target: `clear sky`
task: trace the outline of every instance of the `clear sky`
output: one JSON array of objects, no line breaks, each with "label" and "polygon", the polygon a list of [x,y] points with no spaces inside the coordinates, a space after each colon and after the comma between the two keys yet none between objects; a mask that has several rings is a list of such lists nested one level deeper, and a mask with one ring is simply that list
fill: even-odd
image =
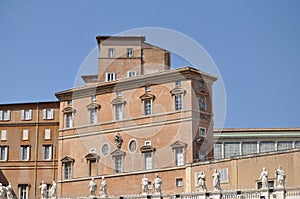
[{"label": "clear sky", "polygon": [[213,0],[175,1],[161,0],[143,1],[139,0],[123,1],[109,1],[91,0],[87,1],[67,0],[36,1],[8,0],[1,0],[0,5],[0,67],[1,71],[0,98],[0,103],[7,103],[57,100],[53,93],[73,87],[76,74],[81,64],[87,55],[96,45],[95,35],[111,35],[134,28],[149,27],[159,27],[171,29],[184,33],[201,44],[211,56],[221,73],[225,86],[227,98],[227,110],[225,127],[300,127],[300,109],[298,104],[300,100],[300,11],[300,1],[296,0],[283,1],[279,0],[251,0],[247,1],[235,0],[217,1]]}]

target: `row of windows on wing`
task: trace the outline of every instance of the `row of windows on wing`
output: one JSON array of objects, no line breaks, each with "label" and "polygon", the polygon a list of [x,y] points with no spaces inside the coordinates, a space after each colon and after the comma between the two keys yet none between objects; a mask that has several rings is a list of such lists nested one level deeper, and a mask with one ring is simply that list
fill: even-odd
[{"label": "row of windows on wing", "polygon": [[[33,116],[33,112],[32,109],[29,109],[25,110],[21,110],[20,112],[21,120],[32,120]],[[11,111],[9,110],[0,110],[0,121],[9,121],[11,117]],[[43,109],[43,119],[47,120],[50,119],[54,119],[54,109]]]},{"label": "row of windows on wing", "polygon": [[[31,157],[30,158],[31,150],[31,146],[29,145],[21,145],[20,148],[20,160],[25,161],[29,161]],[[52,160],[52,156],[53,146],[48,144],[42,146],[42,160]],[[9,146],[0,146],[0,159],[1,161],[5,161],[9,160]]]},{"label": "row of windows on wing", "polygon": [[[108,48],[107,55],[107,57],[111,58],[115,58],[115,49],[113,48]],[[134,51],[133,48],[127,48],[126,51],[126,57],[128,58],[132,58],[134,54],[133,55]],[[124,53],[125,55],[125,50]]]},{"label": "row of windows on wing", "polygon": [[[28,141],[29,139],[29,133],[30,133],[28,129],[23,129],[22,132],[21,139],[24,141]],[[0,138],[1,141],[7,141],[8,133],[10,133],[6,130],[1,130],[0,133],[1,133]],[[51,140],[51,129],[45,129],[44,132],[44,140]],[[13,136],[15,139],[15,132],[11,131],[13,132],[9,132],[12,134],[14,134],[10,136]]]},{"label": "row of windows on wing", "polygon": [[262,153],[269,152],[285,150],[289,150],[295,148],[300,148],[300,140],[298,141],[276,141],[278,142],[272,141],[254,141],[232,142],[218,142],[214,144],[214,158],[217,159],[227,158],[246,155]]},{"label": "row of windows on wing", "polygon": [[[152,146],[150,141],[146,141],[144,146],[141,147],[140,150],[143,155],[144,163],[144,168],[145,170],[149,170],[153,169],[153,159],[154,154],[153,152],[157,150]],[[184,154],[186,147],[187,149],[187,144],[180,141],[177,141],[171,145],[172,150],[174,151],[175,157],[174,156],[176,166],[180,166],[184,165]],[[126,152],[117,149],[111,153],[110,154],[114,160],[114,172],[119,173],[123,172],[124,157],[126,154]],[[75,159],[67,156],[61,160],[63,164],[64,168],[64,179],[71,179],[72,177],[72,172],[73,166],[75,163]],[[89,163],[89,175],[93,174],[92,168],[93,168],[92,164],[99,160],[100,157],[95,153],[93,151],[96,149],[91,149],[92,153],[87,154],[85,157]],[[133,152],[137,151],[137,144],[135,140],[131,140],[129,145],[129,149],[132,153]],[[103,155],[105,156],[109,155],[109,146],[108,144],[104,144],[101,150]]]}]

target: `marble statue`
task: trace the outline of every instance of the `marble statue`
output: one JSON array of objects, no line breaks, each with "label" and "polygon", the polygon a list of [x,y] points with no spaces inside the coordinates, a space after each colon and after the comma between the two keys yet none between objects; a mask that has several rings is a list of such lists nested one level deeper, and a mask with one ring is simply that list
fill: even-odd
[{"label": "marble statue", "polygon": [[214,191],[221,191],[220,179],[221,175],[219,171],[216,169],[215,168],[213,175],[212,174],[213,181],[213,185]]},{"label": "marble statue", "polygon": [[57,186],[55,181],[54,180],[50,189],[50,198],[52,199],[56,199],[57,197]]},{"label": "marble statue", "polygon": [[9,184],[6,188],[6,198],[9,199],[13,199],[12,188],[11,183],[9,183]]},{"label": "marble statue", "polygon": [[161,195],[161,189],[162,181],[158,174],[155,174],[155,178],[153,182],[154,189],[154,193],[157,194]]},{"label": "marble statue", "polygon": [[47,199],[47,184],[44,183],[44,181],[42,181],[40,186],[39,187],[41,195],[41,199]]},{"label": "marble statue", "polygon": [[262,182],[262,189],[267,189],[268,187],[268,172],[264,166],[263,169],[263,170],[260,175],[259,180],[263,181]]},{"label": "marble statue", "polygon": [[100,193],[100,197],[107,197],[107,184],[105,180],[104,176],[102,176],[102,181],[100,185],[100,190],[99,195]]},{"label": "marble statue", "polygon": [[0,183],[0,199],[5,199],[5,190],[6,192],[4,185],[3,187],[2,183]]},{"label": "marble statue", "polygon": [[206,191],[206,185],[205,180],[206,182],[206,177],[203,171],[202,170],[198,176],[197,181],[198,181],[199,191]]},{"label": "marble statue", "polygon": [[122,136],[118,133],[119,134],[115,135],[114,140],[118,150],[121,148],[123,141]]},{"label": "marble statue", "polygon": [[284,171],[281,166],[277,166],[279,167],[275,170],[275,174],[277,185],[276,183],[277,187],[283,187],[285,186],[285,182],[286,176]]},{"label": "marble statue", "polygon": [[91,196],[95,197],[96,195],[97,189],[97,185],[95,181],[94,182],[94,178],[92,178],[89,183],[88,187],[89,187],[90,196]]},{"label": "marble statue", "polygon": [[149,182],[147,177],[145,176],[147,175],[144,175],[141,182],[142,186],[142,194],[146,194],[147,196],[148,192],[148,182]]}]

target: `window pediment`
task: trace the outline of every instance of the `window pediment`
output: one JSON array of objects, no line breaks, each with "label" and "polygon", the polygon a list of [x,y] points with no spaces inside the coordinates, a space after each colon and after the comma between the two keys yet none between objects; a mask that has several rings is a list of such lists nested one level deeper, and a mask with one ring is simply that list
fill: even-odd
[{"label": "window pediment", "polygon": [[117,98],[115,99],[111,102],[113,105],[122,104],[124,104],[125,106],[126,102],[124,99],[120,98]]},{"label": "window pediment", "polygon": [[182,148],[187,148],[187,144],[183,142],[179,141],[174,142],[171,146],[173,148],[171,149]]},{"label": "window pediment", "polygon": [[143,94],[145,95],[140,96],[141,101],[142,100],[145,100],[150,99],[155,100],[155,95],[152,94],[147,92],[148,93]]},{"label": "window pediment", "polygon": [[141,152],[144,153],[152,152],[156,151],[156,147],[155,149],[153,146],[145,145],[147,146],[142,146],[140,149]]},{"label": "window pediment", "polygon": [[101,107],[102,106],[96,103],[90,103],[87,107],[87,109],[98,109],[98,111]]},{"label": "window pediment", "polygon": [[127,153],[121,150],[118,149],[116,150],[111,153],[112,157],[121,156],[125,156],[126,154]]},{"label": "window pediment", "polygon": [[186,94],[186,90],[185,90],[181,88],[175,88],[173,89],[169,92],[173,95],[181,95],[181,94],[185,95]]},{"label": "window pediment", "polygon": [[67,107],[63,109],[62,112],[65,113],[74,113],[77,111],[73,108],[71,107]]},{"label": "window pediment", "polygon": [[65,156],[65,157],[61,159],[61,162],[65,163],[72,162],[72,163],[75,162],[75,159],[72,158],[68,156]]},{"label": "window pediment", "polygon": [[85,156],[86,160],[89,160],[87,161],[92,160],[99,160],[100,159],[99,155],[98,155],[94,153],[90,153]]}]

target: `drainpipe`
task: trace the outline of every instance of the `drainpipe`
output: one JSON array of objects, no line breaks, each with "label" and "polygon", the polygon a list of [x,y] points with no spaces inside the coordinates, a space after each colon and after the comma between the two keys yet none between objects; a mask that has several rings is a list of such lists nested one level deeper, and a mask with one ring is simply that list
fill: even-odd
[{"label": "drainpipe", "polygon": [[38,185],[37,178],[37,168],[38,152],[38,147],[39,131],[39,104],[37,103],[36,111],[37,117],[36,122],[36,126],[35,147],[34,165],[34,197],[37,198],[37,183]]}]

